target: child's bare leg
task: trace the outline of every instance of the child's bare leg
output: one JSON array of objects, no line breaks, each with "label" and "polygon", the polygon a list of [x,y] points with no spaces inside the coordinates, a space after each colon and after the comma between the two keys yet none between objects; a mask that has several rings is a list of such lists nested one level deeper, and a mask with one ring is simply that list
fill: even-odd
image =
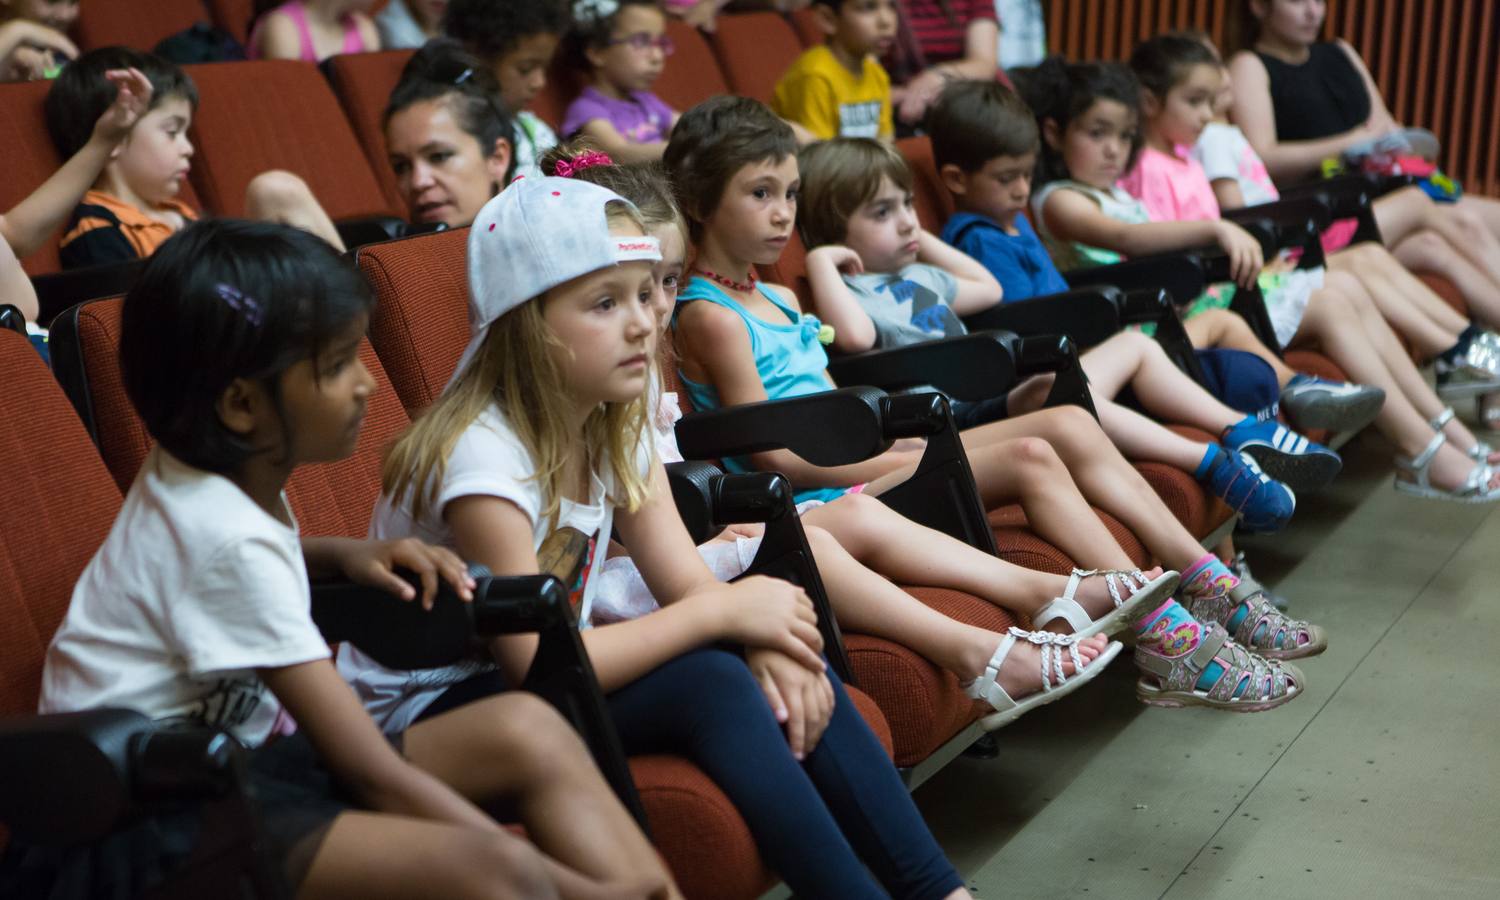
[{"label": "child's bare leg", "polygon": [[39,306],[34,288],[10,246],[4,239],[0,237],[0,303],[13,305],[17,307],[26,320],[35,322],[39,314]]},{"label": "child's bare leg", "polygon": [[[847,629],[900,643],[965,681],[981,676],[1002,639],[1002,635],[954,620],[922,603],[854,558],[830,532],[810,526],[806,534],[839,623]],[[1001,684],[1013,698],[1041,690],[1039,649],[1030,645],[1013,649],[1001,671]],[[1101,653],[1108,641],[1102,634],[1080,642],[1080,654],[1087,663]],[[1113,602],[1105,594],[1102,604],[1094,603],[1090,613],[1096,617],[1107,611]],[[1042,608],[1039,602],[1027,613]],[[883,506],[872,499],[870,506]]]},{"label": "child's bare leg", "polygon": [[1346,280],[1356,281],[1375,303],[1381,314],[1396,332],[1406,337],[1423,357],[1429,359],[1451,348],[1458,340],[1468,323],[1418,279],[1413,276],[1382,248],[1371,244],[1360,244],[1330,257],[1327,283],[1347,294],[1352,292]]},{"label": "child's bare leg", "polygon": [[[1341,294],[1319,291],[1310,302],[1292,345],[1313,341],[1347,373],[1358,382],[1382,388],[1387,397],[1374,423],[1405,457],[1415,457],[1421,453],[1434,435],[1427,418],[1412,404],[1372,345],[1359,315]],[[1464,483],[1474,463],[1452,445],[1441,447],[1429,471],[1432,484],[1451,490]]]},{"label": "child's bare leg", "polygon": [[341,252],[346,249],[331,219],[318,202],[305,182],[299,177],[289,172],[274,170],[257,175],[248,185],[246,195],[246,210],[248,218],[293,226],[318,236]]},{"label": "child's bare leg", "polygon": [[1235,349],[1254,354],[1268,363],[1274,370],[1279,386],[1284,388],[1296,373],[1258,339],[1247,323],[1235,313],[1224,309],[1212,309],[1200,313],[1185,321],[1184,326],[1191,342],[1194,347]]},{"label": "child's bare leg", "polygon": [[1111,401],[1095,402],[1100,426],[1122,456],[1129,460],[1162,463],[1189,473],[1194,473],[1208,453],[1210,445],[1187,438],[1170,430],[1159,423],[1129,408]]},{"label": "child's bare leg", "polygon": [[[1375,202],[1373,209],[1384,240],[1396,250],[1398,258],[1410,265],[1410,261],[1401,253],[1402,245],[1418,232],[1429,231],[1439,236],[1447,246],[1446,252],[1464,258],[1483,274],[1492,284],[1500,284],[1500,241],[1493,230],[1476,210],[1489,208],[1470,204],[1446,205],[1437,203],[1417,189],[1406,189],[1383,197]],[[1492,313],[1496,301],[1489,297],[1482,297],[1479,302],[1488,304],[1487,313]]]},{"label": "child's bare leg", "polygon": [[320,900],[324,898],[398,898],[432,896],[486,900],[502,898],[548,898],[560,896],[539,851],[502,830],[488,833],[437,822],[360,812],[340,814],[323,836],[296,896],[301,900]]},{"label": "child's bare leg", "polygon": [[481,803],[497,798],[510,800],[527,829],[528,837],[548,855],[590,877],[612,881],[671,883],[654,850],[606,783],[580,738],[552,707],[534,695],[516,692],[489,697],[418,723],[406,731],[404,749],[412,763],[436,776],[466,797]]},{"label": "child's bare leg", "polygon": [[1493,328],[1500,323],[1500,282],[1458,252],[1444,239],[1432,231],[1424,230],[1407,237],[1393,248],[1394,257],[1406,267],[1445,278],[1455,285],[1475,319]]},{"label": "child's bare leg", "polygon": [[[1068,578],[1024,568],[979,550],[944,533],[913,522],[876,499],[864,494],[849,494],[833,502],[807,511],[802,518],[808,529],[810,542],[814,533],[824,534],[836,542],[839,550],[829,556],[843,555],[861,568],[900,583],[944,587],[967,592],[1001,607],[1031,615],[1064,592]],[[1077,600],[1094,619],[1111,610],[1113,603],[1106,586],[1099,580],[1084,580],[1078,589]],[[826,585],[830,579],[822,555],[817,558]],[[1058,630],[1068,630],[1065,622]]]},{"label": "child's bare leg", "polygon": [[1191,425],[1216,435],[1245,417],[1226,406],[1175,365],[1156,341],[1138,332],[1130,331],[1118,334],[1084,354],[1080,361],[1096,393],[1113,399],[1128,385],[1143,407],[1153,415],[1168,421]]}]

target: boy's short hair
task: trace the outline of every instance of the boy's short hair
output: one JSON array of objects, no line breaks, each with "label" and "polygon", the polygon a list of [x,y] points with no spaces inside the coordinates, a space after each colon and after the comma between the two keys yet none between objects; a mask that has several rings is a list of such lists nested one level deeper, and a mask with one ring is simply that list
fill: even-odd
[{"label": "boy's short hair", "polygon": [[119,90],[104,76],[107,71],[132,67],[140,70],[152,84],[153,92],[150,109],[155,109],[169,98],[185,99],[195,110],[199,99],[196,85],[180,67],[157,56],[125,47],[109,47],[86,52],[65,66],[49,88],[44,107],[48,131],[61,156],[66,160],[88,143],[98,119],[115,101]]},{"label": "boy's short hair", "polygon": [[802,183],[797,221],[799,232],[807,249],[842,242],[846,238],[849,219],[859,207],[874,197],[886,177],[909,194],[913,189],[913,177],[905,160],[891,144],[869,138],[838,138],[806,146],[798,157]]},{"label": "boy's short hair", "polygon": [[538,34],[548,34],[561,37],[570,29],[571,18],[562,0],[450,0],[443,17],[442,28],[444,34],[459,41],[470,51],[487,63],[492,63],[516,48],[522,40]]},{"label": "boy's short hair", "polygon": [[727,185],[743,166],[768,161],[778,162],[797,153],[797,142],[791,128],[762,103],[753,99],[723,94],[701,103],[683,114],[673,129],[663,160],[677,196],[678,205],[688,220],[691,236],[695,241],[701,238],[703,221],[714,213]]},{"label": "boy's short hair", "polygon": [[927,117],[926,129],[931,137],[935,161],[938,167],[953,164],[966,173],[975,173],[996,157],[1019,157],[1038,152],[1040,144],[1036,118],[1032,111],[1012,89],[997,81],[966,81],[953,82],[945,88]]},{"label": "boy's short hair", "polygon": [[263,449],[226,427],[217,413],[218,399],[237,377],[265,384],[279,410],[281,374],[301,359],[317,359],[349,326],[372,310],[375,298],[357,269],[322,239],[292,226],[216,218],[194,223],[167,240],[150,258],[122,305],[119,355],[124,389],[152,438],[179,460],[206,471],[226,474]]}]

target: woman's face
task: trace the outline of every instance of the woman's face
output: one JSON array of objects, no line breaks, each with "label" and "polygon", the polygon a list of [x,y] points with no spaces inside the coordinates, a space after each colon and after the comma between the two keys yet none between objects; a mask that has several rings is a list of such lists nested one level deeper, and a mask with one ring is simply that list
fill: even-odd
[{"label": "woman's face", "polygon": [[499,188],[510,160],[511,146],[502,138],[488,155],[475,137],[460,127],[448,97],[418,102],[391,116],[385,130],[389,161],[413,223],[443,223],[451,227],[467,226]]},{"label": "woman's face", "polygon": [[1284,43],[1301,46],[1307,46],[1319,41],[1327,9],[1326,0],[1252,0],[1251,5],[1252,12],[1261,23],[1262,35]]}]

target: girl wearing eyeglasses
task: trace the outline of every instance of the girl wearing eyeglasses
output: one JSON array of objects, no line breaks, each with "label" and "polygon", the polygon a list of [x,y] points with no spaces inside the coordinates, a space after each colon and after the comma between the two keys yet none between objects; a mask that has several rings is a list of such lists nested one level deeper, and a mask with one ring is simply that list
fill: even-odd
[{"label": "girl wearing eyeglasses", "polygon": [[590,83],[569,106],[561,130],[567,136],[583,135],[618,162],[660,160],[672,128],[680,115],[650,90],[674,48],[666,33],[666,16],[657,0],[576,0],[573,6],[575,27],[568,37],[569,50],[581,68],[591,73]]}]

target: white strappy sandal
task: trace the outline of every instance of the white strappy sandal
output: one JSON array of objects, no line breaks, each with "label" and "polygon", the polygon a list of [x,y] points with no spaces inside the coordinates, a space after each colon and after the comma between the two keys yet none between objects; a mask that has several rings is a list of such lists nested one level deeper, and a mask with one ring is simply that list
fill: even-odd
[{"label": "white strappy sandal", "polygon": [[[1488,458],[1495,450],[1485,442],[1476,440],[1475,444],[1469,448],[1466,455],[1475,460],[1488,465]],[[1446,425],[1455,418],[1456,414],[1454,407],[1448,406],[1440,414],[1428,423],[1437,433],[1442,434]]]},{"label": "white strappy sandal", "polygon": [[[1179,572],[1168,570],[1149,582],[1141,570],[1091,570],[1073,569],[1063,594],[1046,605],[1032,617],[1034,627],[1040,630],[1060,617],[1072,625],[1074,638],[1081,639],[1102,633],[1111,636],[1126,630],[1132,622],[1166,601],[1178,587],[1180,580]],[[1094,621],[1074,598],[1082,580],[1097,576],[1103,578],[1115,607],[1099,619]]]},{"label": "white strappy sandal", "polygon": [[[1428,499],[1436,499],[1467,504],[1489,503],[1500,499],[1500,490],[1491,490],[1488,484],[1494,472],[1486,462],[1477,461],[1462,485],[1449,491],[1432,485],[1429,478],[1430,466],[1437,453],[1449,438],[1440,428],[1425,449],[1415,458],[1396,457],[1395,464],[1399,471],[1394,481],[1394,487],[1399,492]],[[1434,422],[1447,421],[1441,414]],[[1400,472],[1409,475],[1409,479],[1402,478]],[[1445,412],[1451,418],[1452,409]]]},{"label": "white strappy sandal", "polygon": [[[1086,665],[1078,651],[1077,637],[1042,631],[1027,631],[1013,626],[1008,630],[983,673],[964,688],[968,696],[988,703],[997,711],[982,718],[979,723],[987,731],[998,729],[1037,707],[1053,702],[1071,693],[1098,675],[1124,648],[1119,642],[1110,642],[1102,653]],[[1004,661],[1019,639],[1037,646],[1040,650],[1042,689],[1019,700],[1013,699],[999,684],[999,673]],[[1074,675],[1065,675],[1063,667],[1063,652],[1068,653],[1074,666]]]}]

